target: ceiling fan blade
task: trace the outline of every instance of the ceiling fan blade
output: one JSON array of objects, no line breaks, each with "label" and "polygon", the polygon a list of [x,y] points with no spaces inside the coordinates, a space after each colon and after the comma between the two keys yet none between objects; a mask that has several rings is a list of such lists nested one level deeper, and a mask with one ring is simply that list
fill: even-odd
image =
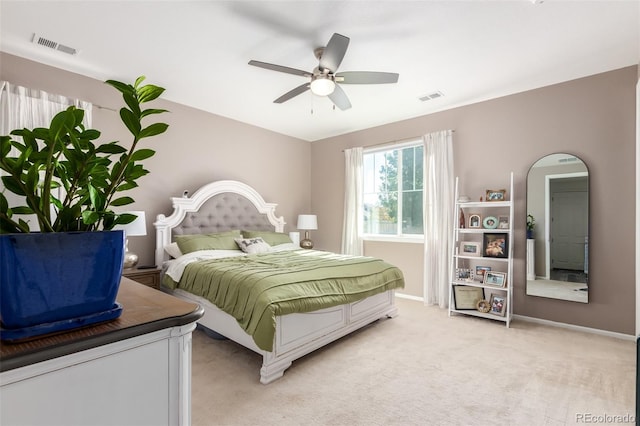
[{"label": "ceiling fan blade", "polygon": [[322,71],[327,69],[333,74],[337,70],[344,57],[349,44],[350,39],[348,37],[335,33],[334,33],[327,45],[324,49],[319,62],[319,69]]},{"label": "ceiling fan blade", "polygon": [[279,65],[263,62],[252,60],[250,60],[248,64],[258,67],[280,72],[297,75],[305,77],[310,77],[313,75],[306,71],[296,69]]},{"label": "ceiling fan blade", "polygon": [[306,83],[304,84],[299,86],[286,93],[274,101],[274,103],[282,103],[309,90],[310,86],[310,83]]},{"label": "ceiling fan blade", "polygon": [[378,84],[397,83],[399,76],[397,73],[375,72],[363,71],[353,71],[351,72],[342,72],[335,75],[337,82],[344,84]]},{"label": "ceiling fan blade", "polygon": [[351,104],[346,94],[340,86],[336,84],[334,91],[328,96],[332,102],[342,110],[345,110],[351,108]]}]

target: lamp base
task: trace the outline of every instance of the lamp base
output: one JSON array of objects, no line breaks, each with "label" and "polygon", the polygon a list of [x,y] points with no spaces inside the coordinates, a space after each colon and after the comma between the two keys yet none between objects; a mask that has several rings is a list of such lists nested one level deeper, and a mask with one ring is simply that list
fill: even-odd
[{"label": "lamp base", "polygon": [[306,238],[300,241],[300,247],[304,249],[312,249],[313,247],[313,243],[310,239]]},{"label": "lamp base", "polygon": [[132,252],[126,251],[124,257],[124,262],[123,267],[126,269],[134,268],[137,265],[138,261],[138,255]]}]

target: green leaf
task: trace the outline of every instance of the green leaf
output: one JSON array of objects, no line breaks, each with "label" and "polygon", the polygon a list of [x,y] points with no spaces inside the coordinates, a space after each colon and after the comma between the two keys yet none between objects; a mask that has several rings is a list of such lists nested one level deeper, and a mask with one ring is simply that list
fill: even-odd
[{"label": "green leaf", "polygon": [[133,152],[130,158],[130,161],[141,161],[148,158],[152,157],[155,153],[155,151],[150,149],[140,149],[134,152]]},{"label": "green leaf", "polygon": [[82,213],[82,219],[83,223],[88,225],[93,224],[94,224],[98,221],[100,217],[98,213],[94,211],[85,211],[83,212]]},{"label": "green leaf", "polygon": [[149,84],[138,89],[138,98],[140,103],[148,102],[154,100],[160,96],[165,90],[164,88]]},{"label": "green leaf", "polygon": [[128,224],[134,221],[137,217],[136,215],[128,213],[124,213],[122,214],[117,216],[114,222],[114,225],[119,224],[123,225]]},{"label": "green leaf", "polygon": [[2,192],[0,192],[0,213],[7,213],[9,210],[8,201]]},{"label": "green leaf", "polygon": [[122,191],[124,191],[132,189],[139,186],[138,185],[138,184],[132,181],[131,182],[127,182],[123,183],[116,188],[116,190],[117,192]]},{"label": "green leaf", "polygon": [[169,112],[168,110],[162,109],[146,109],[141,112],[140,117],[143,118],[147,116],[155,114],[159,114],[167,112]]},{"label": "green leaf", "polygon": [[100,145],[97,147],[95,152],[98,153],[119,154],[127,151],[127,149],[117,144],[117,142],[113,142],[109,143]]},{"label": "green leaf", "polygon": [[13,214],[24,215],[30,214],[34,214],[34,210],[26,206],[19,206],[11,209],[13,213]]},{"label": "green leaf", "polygon": [[134,137],[138,137],[141,127],[139,122],[131,111],[125,108],[120,108],[120,115],[122,120],[125,125],[134,136]]},{"label": "green leaf", "polygon": [[21,196],[25,196],[26,194],[22,188],[20,184],[20,180],[13,176],[2,176],[1,178],[5,188],[14,193]]},{"label": "green leaf", "polygon": [[138,88],[142,82],[146,79],[146,77],[142,75],[143,76],[140,76],[136,79],[134,84],[134,88]]},{"label": "green leaf", "polygon": [[139,137],[140,139],[144,138],[158,135],[163,133],[168,129],[168,124],[164,123],[155,123],[143,129],[139,133]]},{"label": "green leaf", "polygon": [[113,80],[112,80],[108,80],[105,82],[115,88],[122,93],[135,93],[135,90],[133,86],[117,81]]},{"label": "green leaf", "polygon": [[115,206],[120,206],[127,205],[135,202],[134,201],[131,197],[121,197],[111,201],[110,205]]}]

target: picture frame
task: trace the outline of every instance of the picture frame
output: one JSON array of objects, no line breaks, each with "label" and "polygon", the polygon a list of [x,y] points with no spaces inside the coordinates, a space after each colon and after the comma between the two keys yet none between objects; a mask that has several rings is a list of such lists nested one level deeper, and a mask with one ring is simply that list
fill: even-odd
[{"label": "picture frame", "polygon": [[483,283],[486,272],[491,271],[491,267],[489,266],[485,266],[477,265],[475,268],[475,278],[481,283]]},{"label": "picture frame", "polygon": [[498,216],[498,229],[509,229],[509,216]]},{"label": "picture frame", "polygon": [[486,195],[485,200],[488,202],[502,201],[506,201],[506,189],[502,189],[496,190],[487,189],[486,191]]},{"label": "picture frame", "polygon": [[478,229],[481,228],[482,224],[482,216],[478,213],[470,213],[469,216],[468,223],[468,227],[470,228],[474,228]]},{"label": "picture frame", "polygon": [[505,272],[487,271],[484,276],[484,284],[494,285],[500,287],[505,287],[507,283],[507,273]]},{"label": "picture frame", "polygon": [[499,258],[508,258],[509,242],[509,237],[508,233],[484,233],[483,236],[483,241],[482,256],[486,257]]},{"label": "picture frame", "polygon": [[481,287],[477,287],[462,285],[453,285],[454,306],[456,310],[477,310],[477,302],[484,299],[484,289]]},{"label": "picture frame", "polygon": [[481,250],[482,250],[480,242],[468,241],[461,241],[458,254],[462,256],[479,257],[481,256]]},{"label": "picture frame", "polygon": [[498,294],[491,294],[490,301],[489,300],[490,308],[489,313],[500,316],[505,316],[506,311],[506,307],[507,301],[506,296]]},{"label": "picture frame", "polygon": [[463,281],[473,281],[474,277],[474,274],[473,269],[467,268],[456,268],[456,274],[455,276],[456,280]]},{"label": "picture frame", "polygon": [[494,216],[486,216],[483,220],[482,222],[483,228],[488,229],[494,229],[498,227],[498,218]]}]

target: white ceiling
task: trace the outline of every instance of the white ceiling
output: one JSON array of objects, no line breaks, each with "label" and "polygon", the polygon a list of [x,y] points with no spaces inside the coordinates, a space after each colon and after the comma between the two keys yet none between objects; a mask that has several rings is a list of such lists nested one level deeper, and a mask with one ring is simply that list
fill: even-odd
[{"label": "white ceiling", "polygon": [[[485,1],[246,1],[27,1],[1,0],[0,50],[102,80],[132,81],[143,73],[149,81],[167,88],[164,98],[301,139],[312,141],[632,65],[640,63],[639,29],[640,2],[636,0],[620,1],[548,0],[536,3],[529,0]],[[317,65],[312,49],[325,45],[335,31],[352,39],[339,71],[383,71],[400,73],[399,83],[390,85],[342,85],[354,107],[346,111],[334,110],[330,101],[307,92],[283,104],[273,104],[274,99],[306,81],[301,77],[248,66],[247,62],[252,59],[310,71]],[[31,43],[33,33],[81,51],[75,57]],[[438,90],[445,97],[423,103],[417,98]]]}]

